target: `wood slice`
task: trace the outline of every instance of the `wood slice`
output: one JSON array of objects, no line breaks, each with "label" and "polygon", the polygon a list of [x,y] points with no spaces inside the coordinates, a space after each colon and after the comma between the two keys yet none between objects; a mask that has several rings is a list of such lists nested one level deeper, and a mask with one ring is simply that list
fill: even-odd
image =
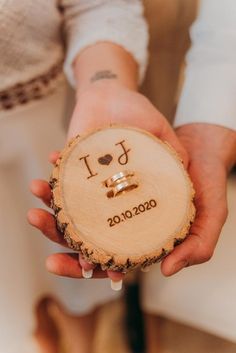
[{"label": "wood slice", "polygon": [[52,190],[52,206],[55,212],[58,228],[64,235],[70,247],[83,253],[84,257],[90,262],[101,265],[103,269],[119,270],[124,272],[139,266],[145,267],[160,260],[185,238],[195,215],[195,209],[193,204],[194,190],[189,177],[176,153],[170,146],[154,136],[142,130],[134,128],[117,126],[111,126],[74,139],[67,146],[62,153],[55,166],[50,183]]}]

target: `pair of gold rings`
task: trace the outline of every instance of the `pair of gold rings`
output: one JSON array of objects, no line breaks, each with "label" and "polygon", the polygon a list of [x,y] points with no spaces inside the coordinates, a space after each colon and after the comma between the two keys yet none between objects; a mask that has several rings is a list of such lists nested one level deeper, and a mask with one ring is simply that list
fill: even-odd
[{"label": "pair of gold rings", "polygon": [[123,192],[129,191],[138,187],[138,183],[137,181],[133,179],[134,173],[135,172],[125,171],[120,171],[109,178],[104,182],[105,186],[111,190],[107,193],[108,198],[109,197],[114,197],[119,195]]}]

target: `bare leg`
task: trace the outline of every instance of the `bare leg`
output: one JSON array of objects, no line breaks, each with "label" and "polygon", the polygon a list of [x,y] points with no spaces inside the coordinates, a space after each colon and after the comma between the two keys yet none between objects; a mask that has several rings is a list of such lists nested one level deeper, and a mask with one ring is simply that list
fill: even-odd
[{"label": "bare leg", "polygon": [[163,319],[158,316],[149,314],[145,314],[145,325],[146,345],[146,353],[160,353],[163,351],[162,342],[162,333]]},{"label": "bare leg", "polygon": [[49,308],[54,299],[46,297],[43,298],[37,303],[35,312],[36,316],[36,324],[37,326],[35,330],[34,335],[39,346],[41,353],[59,353],[59,345],[60,337],[58,328],[54,320],[51,316],[49,312]]},{"label": "bare leg", "polygon": [[61,340],[61,344],[65,351],[69,353],[92,353],[93,349],[93,342],[95,333],[96,315],[96,310],[86,315],[80,316],[74,316],[66,312],[62,307],[57,305],[53,305],[50,309],[50,312],[56,323],[57,323],[60,334]]},{"label": "bare leg", "polygon": [[70,353],[92,353],[93,342],[95,327],[95,321],[96,315],[95,311],[87,315],[79,317],[70,315],[63,307],[63,306],[53,299],[44,299],[38,304],[37,314],[38,324],[35,335],[40,347],[42,353],[59,353],[61,350]]}]

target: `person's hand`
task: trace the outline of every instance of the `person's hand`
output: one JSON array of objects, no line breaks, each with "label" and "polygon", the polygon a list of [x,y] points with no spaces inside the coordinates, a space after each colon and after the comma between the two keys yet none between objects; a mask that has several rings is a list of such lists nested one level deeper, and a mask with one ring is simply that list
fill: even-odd
[{"label": "person's hand", "polygon": [[178,128],[176,132],[179,139],[187,151],[189,156],[189,167],[188,169],[196,191],[195,204],[197,212],[196,218],[190,230],[190,234],[187,239],[170,254],[162,263],[162,273],[168,276],[172,275],[179,271],[184,267],[202,263],[208,261],[212,256],[222,228],[226,220],[227,214],[227,205],[226,192],[227,174],[236,161],[236,131],[210,124],[197,123],[195,124],[188,124]]},{"label": "person's hand", "polygon": [[[71,121],[68,134],[68,140],[79,134],[83,134],[91,130],[112,124],[120,124],[138,127],[148,131],[153,134],[166,141],[176,150],[187,167],[187,155],[184,149],[179,142],[173,130],[167,121],[159,111],[142,95],[126,88],[114,82],[100,81],[88,88],[83,94],[79,95]],[[47,260],[47,268],[49,271],[59,275],[79,278],[83,275],[89,277],[92,273],[93,266],[84,261],[81,255],[79,258],[80,266],[78,266],[78,261],[75,255],[61,254],[53,254]],[[34,209],[29,211],[28,218],[29,222],[40,230],[51,240],[62,245],[66,245],[62,235],[57,231],[54,216],[50,213],[41,209]],[[34,195],[42,199],[49,206],[51,195],[50,188],[47,182],[38,180],[32,182],[31,189]],[[106,273],[99,270],[94,271],[94,277],[103,277],[107,275],[115,281],[120,280],[122,274],[110,271]],[[50,158],[51,162],[55,163],[59,153],[53,153]],[[81,266],[84,269],[82,274]]]}]

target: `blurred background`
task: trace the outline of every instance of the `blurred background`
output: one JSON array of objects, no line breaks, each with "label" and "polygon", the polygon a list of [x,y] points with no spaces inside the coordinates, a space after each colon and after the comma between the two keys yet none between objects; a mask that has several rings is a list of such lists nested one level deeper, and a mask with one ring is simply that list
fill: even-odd
[{"label": "blurred background", "polygon": [[[155,353],[160,351],[164,353],[236,353],[236,341],[231,337],[224,337],[203,326],[188,325],[184,321],[180,322],[170,316],[149,316],[148,321],[142,311],[140,303],[141,287],[142,278],[145,274],[132,273],[126,279],[123,297],[101,307],[97,313],[95,337],[93,346],[95,353]],[[183,81],[185,64],[184,59],[190,44],[189,29],[197,14],[199,4],[197,0],[144,0],[146,16],[148,20],[150,29],[149,64],[145,81],[141,89],[167,118],[172,121],[174,116],[181,86]],[[235,233],[236,227],[236,171],[231,173],[228,190],[229,194],[229,209],[230,213],[227,223],[224,228],[222,236],[227,238],[227,234]],[[67,320],[57,313],[62,330]],[[67,352],[67,339],[61,344],[62,352]],[[220,254],[216,251],[215,258],[220,261]],[[196,301],[196,306],[201,305],[201,300]],[[158,12],[158,22],[156,17]]]},{"label": "blurred background", "polygon": [[[196,289],[196,295],[191,298],[188,294],[188,289],[186,284],[185,296],[177,298],[179,306],[179,311],[176,316],[171,314],[174,303],[169,302],[170,310],[161,311],[161,306],[165,299],[161,291],[162,287],[168,288],[168,280],[162,279],[161,276],[155,277],[151,269],[149,274],[135,272],[128,275],[125,281],[123,293],[121,297],[101,306],[94,317],[95,333],[93,345],[93,353],[229,353],[236,353],[236,327],[224,328],[225,322],[216,322],[214,327],[207,324],[207,315],[202,317],[202,321],[197,318],[197,308],[204,305],[202,294]],[[184,75],[185,64],[184,59],[190,44],[189,29],[197,14],[199,4],[197,0],[144,0],[146,16],[150,27],[149,64],[146,77],[141,90],[171,122],[173,120]],[[80,328],[75,317],[71,316],[55,301],[48,296],[40,301],[36,311],[39,325],[34,333],[36,337],[39,330],[45,331],[59,344],[56,353],[76,353],[76,346],[80,344],[77,333]],[[228,187],[229,215],[227,222],[224,227],[222,237],[227,239],[227,235],[235,233],[236,227],[236,174],[235,169],[230,175]],[[151,298],[152,293],[142,293],[142,284],[154,281],[159,281],[160,293],[157,315],[152,314],[152,308],[147,305],[144,309],[146,314],[142,311],[141,297]],[[207,276],[211,276],[214,270],[214,262],[209,264],[201,265],[202,271],[207,274],[203,279],[206,291],[210,292],[214,305],[217,301],[215,294],[222,286],[219,273],[219,280],[214,282],[211,288],[207,286]],[[185,319],[180,320],[182,307],[181,302],[187,306],[189,302],[196,303],[196,312],[186,323]],[[19,190],[8,194],[3,184],[0,189],[3,202],[9,198],[14,204],[14,197]],[[225,302],[219,303],[219,310],[232,313],[236,315],[236,307],[229,307],[225,296]],[[9,296],[14,309],[14,298],[17,294],[17,288],[22,289],[16,278]],[[225,270],[221,250],[216,249],[214,258]],[[188,284],[188,275],[200,280],[199,273],[194,270],[190,274],[186,274],[185,280]],[[14,325],[14,312],[12,308],[12,315],[6,319],[7,324]],[[40,176],[41,170],[36,167],[32,160],[32,167],[34,174]],[[16,216],[20,219],[25,218],[25,204],[21,213]],[[40,162],[44,163],[44,156],[49,152],[43,150]],[[30,294],[25,293],[25,303],[29,300]],[[234,255],[234,249],[229,249],[229,257]],[[51,353],[50,348],[45,346],[45,353]],[[53,131],[53,119],[48,129]],[[41,265],[44,270],[44,258],[41,258]],[[48,276],[47,281],[53,281],[52,276]],[[41,283],[37,282],[39,295]],[[22,303],[22,317],[24,314],[24,303]],[[23,188],[20,191],[25,193],[29,191]],[[47,253],[52,252],[48,246]],[[156,269],[160,265],[154,265]],[[26,225],[27,231],[30,226]],[[70,112],[64,114],[69,116]],[[156,17],[158,12],[158,22]],[[11,137],[17,139],[17,136]],[[168,307],[168,303],[164,305]]]}]

